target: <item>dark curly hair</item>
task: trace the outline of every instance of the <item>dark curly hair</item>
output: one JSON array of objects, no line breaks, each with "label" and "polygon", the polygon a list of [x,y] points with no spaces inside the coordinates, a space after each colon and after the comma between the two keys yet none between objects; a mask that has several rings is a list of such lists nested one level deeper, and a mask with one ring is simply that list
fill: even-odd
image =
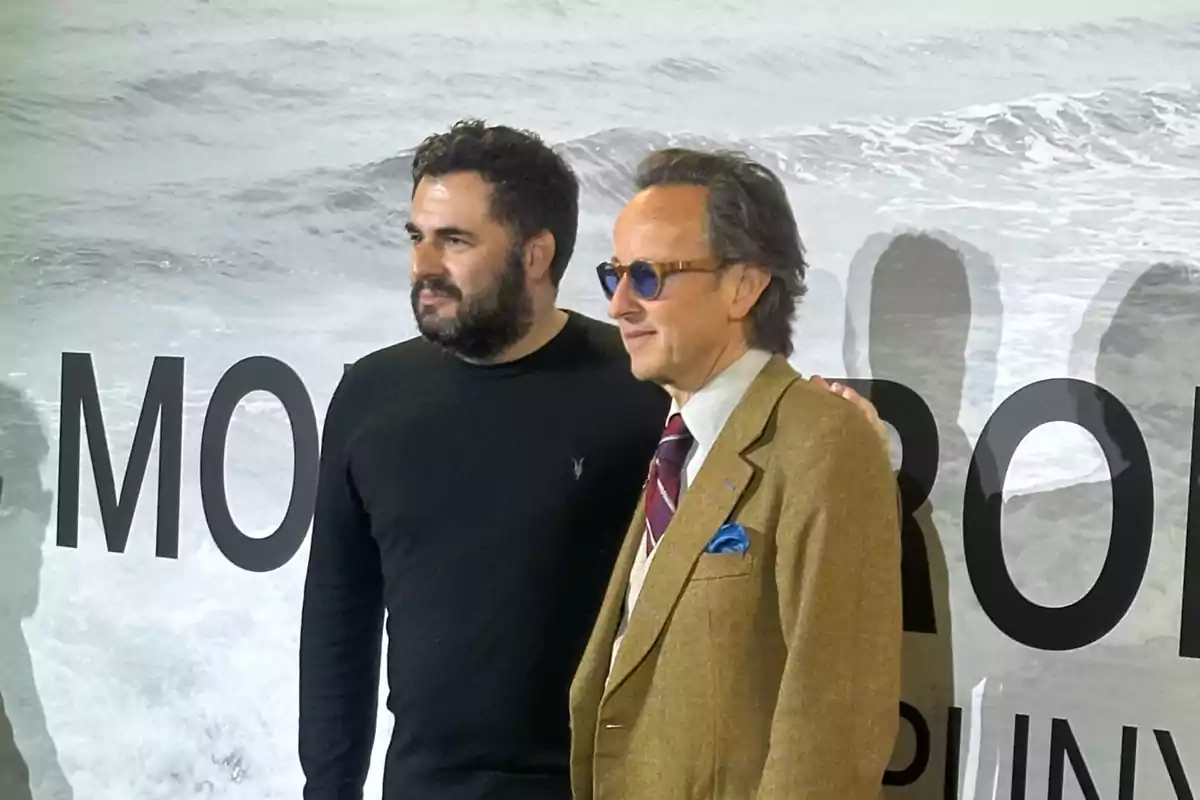
[{"label": "dark curly hair", "polygon": [[417,147],[412,159],[413,193],[423,177],[437,177],[460,172],[477,172],[492,188],[491,211],[493,218],[510,229],[518,243],[523,243],[545,229],[553,235],[556,249],[549,269],[553,285],[557,287],[573,254],[578,232],[579,186],[577,177],[565,160],[533,132],[498,125],[490,126],[481,120],[468,119],[457,122],[447,132],[430,135]]}]

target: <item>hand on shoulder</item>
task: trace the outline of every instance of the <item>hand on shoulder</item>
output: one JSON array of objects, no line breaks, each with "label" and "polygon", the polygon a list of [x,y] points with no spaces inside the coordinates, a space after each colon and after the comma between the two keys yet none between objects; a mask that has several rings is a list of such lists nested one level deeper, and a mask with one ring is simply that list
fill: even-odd
[{"label": "hand on shoulder", "polygon": [[864,416],[874,429],[885,449],[888,449],[888,441],[887,426],[881,419],[874,404],[850,387],[840,383],[827,381],[822,376],[814,375],[809,378],[810,382],[844,398],[852,403]]}]

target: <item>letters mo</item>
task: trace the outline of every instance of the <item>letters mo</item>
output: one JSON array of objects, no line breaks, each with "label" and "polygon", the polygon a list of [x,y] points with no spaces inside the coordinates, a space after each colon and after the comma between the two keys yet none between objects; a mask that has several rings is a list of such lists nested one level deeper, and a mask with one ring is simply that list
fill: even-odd
[{"label": "letters mo", "polygon": [[[1066,650],[1087,646],[1112,630],[1132,605],[1144,577],[1153,536],[1154,490],[1149,457],[1141,432],[1129,411],[1107,390],[1086,381],[1058,377],[1029,384],[1008,397],[992,414],[971,454],[962,501],[962,536],[968,577],[982,609],[1002,632],[1025,645],[1045,650]],[[201,433],[199,474],[202,506],[212,540],[230,562],[246,571],[267,572],[286,564],[302,546],[312,518],[319,462],[319,433],[313,404],[304,382],[289,365],[273,357],[258,355],[237,362],[219,378],[208,404]],[[1015,586],[1005,565],[1001,539],[1001,507],[1006,474],[1020,442],[1041,425],[1061,421],[1079,425],[1097,441],[1108,463],[1112,490],[1112,525],[1106,562],[1094,585],[1080,600],[1066,607],[1043,607],[1025,598]],[[156,556],[178,558],[181,475],[184,359],[167,355],[154,358],[128,461],[118,496],[91,353],[67,352],[62,355],[58,484],[57,545],[72,548],[78,545],[81,439],[85,427],[107,550],[124,553],[156,433],[159,441]],[[926,544],[915,515],[931,495],[939,467],[938,431],[932,413],[920,395],[905,385],[884,380],[850,379],[843,381],[874,401],[881,417],[897,430],[903,450],[899,478],[903,511],[904,630],[921,633],[937,633]],[[249,537],[239,529],[228,508],[224,468],[228,430],[234,410],[243,398],[255,391],[270,393],[280,401],[290,420],[293,449],[291,498],[276,530],[265,538]],[[1200,659],[1200,425],[1194,403],[1179,656]]]}]

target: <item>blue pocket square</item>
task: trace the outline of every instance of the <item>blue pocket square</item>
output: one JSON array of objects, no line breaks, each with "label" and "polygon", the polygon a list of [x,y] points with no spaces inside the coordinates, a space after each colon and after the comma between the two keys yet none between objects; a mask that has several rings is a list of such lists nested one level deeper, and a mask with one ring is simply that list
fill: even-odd
[{"label": "blue pocket square", "polygon": [[706,553],[743,553],[749,548],[749,539],[745,530],[739,523],[727,523],[722,525],[704,548]]}]

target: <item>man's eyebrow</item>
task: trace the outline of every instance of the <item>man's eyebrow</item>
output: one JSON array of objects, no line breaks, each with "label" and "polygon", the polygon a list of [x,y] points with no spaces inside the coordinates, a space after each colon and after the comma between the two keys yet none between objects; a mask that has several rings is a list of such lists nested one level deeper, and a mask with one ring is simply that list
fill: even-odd
[{"label": "man's eyebrow", "polygon": [[[474,234],[468,230],[453,226],[443,226],[433,229],[432,234],[441,238],[452,236],[468,238],[474,238]],[[404,226],[405,230],[411,235],[419,234],[423,234],[419,227],[415,225],[412,221],[407,221]]]}]

